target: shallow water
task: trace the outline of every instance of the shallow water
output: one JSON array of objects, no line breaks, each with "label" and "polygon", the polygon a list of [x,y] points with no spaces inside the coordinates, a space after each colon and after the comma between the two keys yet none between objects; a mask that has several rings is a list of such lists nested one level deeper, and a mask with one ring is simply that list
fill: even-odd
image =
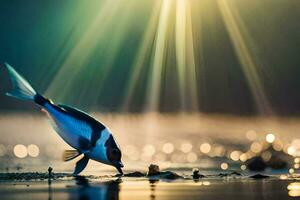
[{"label": "shallow water", "polygon": [[55,181],[50,184],[46,181],[14,182],[10,182],[0,183],[0,199],[94,199],[109,200],[113,199],[132,200],[142,200],[183,199],[187,200],[191,199],[204,199],[208,200],[217,199],[241,199],[245,200],[268,199],[294,199],[294,197],[300,197],[300,181],[293,180],[267,179],[260,180],[244,179],[203,179],[199,181],[185,180],[167,182],[165,181],[150,181],[145,179],[127,178],[121,179],[113,179],[89,180],[85,179],[77,180],[65,180]]}]

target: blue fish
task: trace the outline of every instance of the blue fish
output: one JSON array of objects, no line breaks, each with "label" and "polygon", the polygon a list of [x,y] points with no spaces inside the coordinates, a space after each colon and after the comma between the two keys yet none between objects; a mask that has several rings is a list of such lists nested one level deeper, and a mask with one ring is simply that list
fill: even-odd
[{"label": "blue fish", "polygon": [[74,148],[74,150],[67,150],[63,152],[63,161],[69,161],[81,155],[84,155],[76,164],[73,174],[77,175],[84,170],[90,159],[109,165],[114,166],[123,175],[122,169],[123,165],[121,161],[121,156],[122,156],[120,148],[109,129],[100,122],[86,113],[70,106],[58,104],[57,105],[34,90],[32,86],[12,67],[9,64],[5,63],[7,69],[12,83],[13,90],[5,95],[20,99],[34,102],[45,110],[50,119],[52,127],[67,144]]}]

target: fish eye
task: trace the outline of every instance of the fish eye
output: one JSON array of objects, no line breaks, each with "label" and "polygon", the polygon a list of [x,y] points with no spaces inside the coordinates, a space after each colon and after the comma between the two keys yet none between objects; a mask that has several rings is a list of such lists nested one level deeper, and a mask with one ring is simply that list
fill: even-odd
[{"label": "fish eye", "polygon": [[117,155],[119,154],[119,150],[117,149],[113,149],[112,152],[112,154]]}]

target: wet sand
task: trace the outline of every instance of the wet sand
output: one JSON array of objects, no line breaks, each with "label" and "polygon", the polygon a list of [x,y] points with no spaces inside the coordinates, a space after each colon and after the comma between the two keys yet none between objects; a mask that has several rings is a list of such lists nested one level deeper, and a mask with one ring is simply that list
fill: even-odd
[{"label": "wet sand", "polygon": [[160,180],[156,179],[149,180],[148,178],[132,178],[124,177],[120,178],[114,177],[81,177],[75,178],[67,176],[48,182],[48,180],[2,180],[0,183],[0,199],[92,199],[101,199],[105,200],[112,199],[135,200],[176,199],[183,199],[187,200],[200,199],[210,200],[214,199],[228,199],[232,200],[237,199],[249,200],[260,199],[295,199],[294,197],[300,197],[300,178],[288,178],[283,180],[276,176],[260,179],[253,179],[248,176],[231,176],[221,177],[217,175],[204,178],[198,180],[186,179],[168,180],[164,179]]}]

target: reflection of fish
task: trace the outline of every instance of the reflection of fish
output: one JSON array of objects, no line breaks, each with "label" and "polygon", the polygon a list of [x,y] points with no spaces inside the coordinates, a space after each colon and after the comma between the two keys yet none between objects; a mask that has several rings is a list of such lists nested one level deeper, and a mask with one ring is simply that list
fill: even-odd
[{"label": "reflection of fish", "polygon": [[91,159],[116,167],[121,174],[123,173],[121,169],[123,165],[121,161],[121,152],[119,147],[109,130],[105,126],[95,119],[87,114],[77,109],[64,105],[57,105],[52,102],[35,91],[28,82],[9,65],[5,64],[10,76],[13,86],[12,92],[6,94],[9,96],[24,100],[28,100],[34,102],[43,108],[47,113],[51,120],[51,123],[56,132],[61,136],[63,140],[77,150],[68,150],[64,152],[64,160],[67,161],[71,160],[82,154],[85,156],[76,163],[74,174],[79,174],[86,166],[90,158]]},{"label": "reflection of fish", "polygon": [[76,183],[76,187],[70,187],[71,191],[70,194],[69,199],[79,199],[90,200],[94,199],[109,200],[118,200],[119,198],[119,183],[121,183],[117,180],[98,183],[89,183],[88,179],[85,179],[87,178],[81,176],[77,176],[75,179]]}]

